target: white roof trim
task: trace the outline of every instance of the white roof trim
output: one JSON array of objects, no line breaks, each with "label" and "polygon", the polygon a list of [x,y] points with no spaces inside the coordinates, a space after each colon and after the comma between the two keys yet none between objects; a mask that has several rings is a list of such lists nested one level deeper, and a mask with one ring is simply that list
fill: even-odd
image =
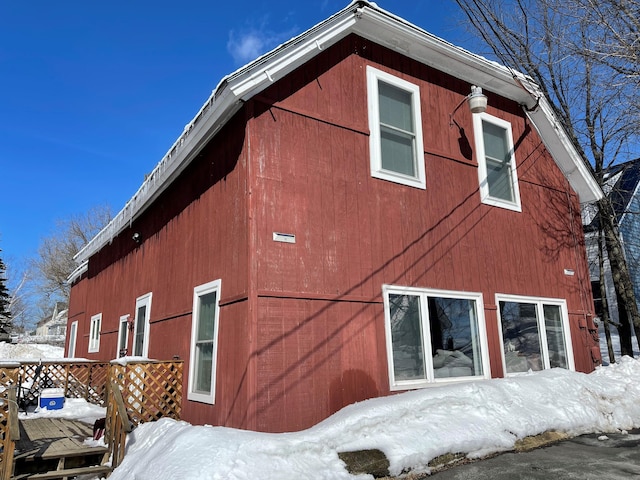
[{"label": "white roof trim", "polygon": [[79,278],[81,277],[81,275],[88,271],[88,260],[84,260],[69,276],[67,279],[67,284],[71,284]]},{"label": "white roof trim", "polygon": [[[444,72],[532,108],[541,92],[531,80],[496,63],[451,44],[392,14],[367,1],[354,1],[345,8],[317,25],[222,79],[198,113],[134,195],[108,225],[93,238],[75,257],[78,264],[85,262],[126,228],[158,197],[210,140],[240,108],[242,102],[249,99],[312,58],[322,50],[334,44],[352,32]],[[561,127],[547,102],[541,98],[540,108],[528,114],[554,158],[578,194],[582,203],[592,202],[602,197],[601,191]],[[520,83],[525,83],[532,93],[525,90]]]}]

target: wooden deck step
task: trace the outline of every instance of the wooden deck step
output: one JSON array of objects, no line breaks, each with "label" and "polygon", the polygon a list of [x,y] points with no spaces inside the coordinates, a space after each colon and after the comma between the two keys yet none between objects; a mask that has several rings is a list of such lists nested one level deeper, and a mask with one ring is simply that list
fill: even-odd
[{"label": "wooden deck step", "polygon": [[66,478],[64,477],[72,478],[81,475],[101,475],[109,473],[111,471],[111,467],[107,466],[90,466],[88,467],[83,467],[61,470],[50,471],[43,473],[25,474],[13,477],[11,478],[14,480],[47,480]]},{"label": "wooden deck step", "polygon": [[79,475],[97,475],[106,474],[111,471],[111,467],[106,465],[109,458],[109,449],[102,446],[94,447],[83,443],[86,439],[92,437],[92,426],[75,420],[43,417],[44,418],[20,419],[20,438],[16,443],[16,452],[14,456],[14,474],[11,480],[64,479],[72,479]]}]

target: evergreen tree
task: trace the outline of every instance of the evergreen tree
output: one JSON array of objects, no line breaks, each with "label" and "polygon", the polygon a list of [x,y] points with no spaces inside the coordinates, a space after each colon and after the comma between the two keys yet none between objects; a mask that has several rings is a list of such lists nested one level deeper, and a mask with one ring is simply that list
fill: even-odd
[{"label": "evergreen tree", "polygon": [[4,263],[0,257],[0,332],[9,333],[11,322],[10,297],[8,289],[6,285],[6,268]]}]

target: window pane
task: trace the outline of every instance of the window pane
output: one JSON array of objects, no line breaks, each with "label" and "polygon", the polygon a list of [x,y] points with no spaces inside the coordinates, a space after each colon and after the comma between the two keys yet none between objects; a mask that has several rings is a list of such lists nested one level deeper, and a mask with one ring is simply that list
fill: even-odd
[{"label": "window pane", "polygon": [[416,177],[413,147],[414,142],[413,137],[381,126],[381,165],[383,169],[403,174],[414,177]]},{"label": "window pane", "polygon": [[396,381],[426,379],[424,364],[424,351],[422,325],[420,314],[420,296],[410,295],[389,294],[390,316],[393,356],[394,376]]},{"label": "window pane", "polygon": [[409,132],[414,132],[412,110],[412,94],[406,91],[382,82],[378,82],[379,101],[380,123],[387,125]]},{"label": "window pane", "polygon": [[490,157],[502,162],[508,162],[509,158],[508,144],[506,136],[507,134],[507,130],[490,122],[482,121],[483,129],[483,133],[485,153],[486,156]]},{"label": "window pane", "polygon": [[507,138],[508,130],[489,122],[483,121],[483,137],[486,161],[487,173],[487,182],[489,189],[489,196],[508,201],[514,201],[511,173],[509,144]]},{"label": "window pane", "polygon": [[127,337],[127,330],[128,324],[125,320],[120,323],[120,332],[118,349],[121,350],[125,348]]},{"label": "window pane", "polygon": [[561,308],[557,305],[543,305],[548,349],[549,353],[550,367],[569,368],[565,343],[564,331],[563,330]]},{"label": "window pane", "polygon": [[198,341],[207,340],[213,340],[214,334],[215,316],[216,296],[217,298],[216,291],[200,296],[200,303],[198,324],[197,339]]},{"label": "window pane", "polygon": [[526,372],[530,369],[536,371],[543,369],[536,309],[536,304],[500,301],[500,311],[502,323],[503,343],[507,373]]},{"label": "window pane", "polygon": [[196,360],[195,391],[210,393],[211,391],[212,371],[213,349],[213,342],[202,343],[196,344]]},{"label": "window pane", "polygon": [[429,318],[433,358],[434,374],[435,378],[440,378],[483,375],[481,353],[479,339],[476,306],[475,301],[467,299],[435,298],[429,298]]},{"label": "window pane", "polygon": [[140,356],[143,354],[144,336],[144,332],[146,324],[146,306],[142,306],[138,308],[136,323],[136,331],[134,340],[134,344],[133,355]]},{"label": "window pane", "polygon": [[511,177],[511,170],[509,164],[496,162],[488,158],[486,159],[487,171],[487,182],[489,189],[489,195],[492,197],[508,201],[513,201],[513,191]]}]

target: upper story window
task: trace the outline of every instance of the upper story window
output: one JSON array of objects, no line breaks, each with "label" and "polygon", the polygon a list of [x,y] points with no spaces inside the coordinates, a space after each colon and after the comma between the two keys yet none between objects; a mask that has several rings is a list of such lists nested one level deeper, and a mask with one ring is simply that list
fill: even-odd
[{"label": "upper story window", "polygon": [[473,115],[474,132],[477,156],[481,198],[483,203],[517,211],[521,211],[520,199],[511,125],[510,123],[490,115],[483,113]]},{"label": "upper story window", "polygon": [[101,313],[91,317],[90,328],[89,344],[88,349],[88,353],[94,353],[99,351],[100,343],[100,335],[102,315]]},{"label": "upper story window", "polygon": [[388,361],[391,390],[418,388],[436,382],[489,378],[490,372],[486,334],[483,312],[482,294],[476,293],[467,293],[385,285],[383,291]]},{"label": "upper story window", "polygon": [[569,323],[565,300],[546,299],[508,295],[497,295],[496,300],[499,307],[499,316],[504,370],[506,375],[525,373],[530,370],[535,371],[552,368],[559,368],[574,369],[574,362],[570,338]]},{"label": "upper story window", "polygon": [[368,66],[367,71],[369,122],[370,134],[371,175],[374,177],[422,189],[426,188],[420,104],[420,92],[418,86],[384,72]]}]

